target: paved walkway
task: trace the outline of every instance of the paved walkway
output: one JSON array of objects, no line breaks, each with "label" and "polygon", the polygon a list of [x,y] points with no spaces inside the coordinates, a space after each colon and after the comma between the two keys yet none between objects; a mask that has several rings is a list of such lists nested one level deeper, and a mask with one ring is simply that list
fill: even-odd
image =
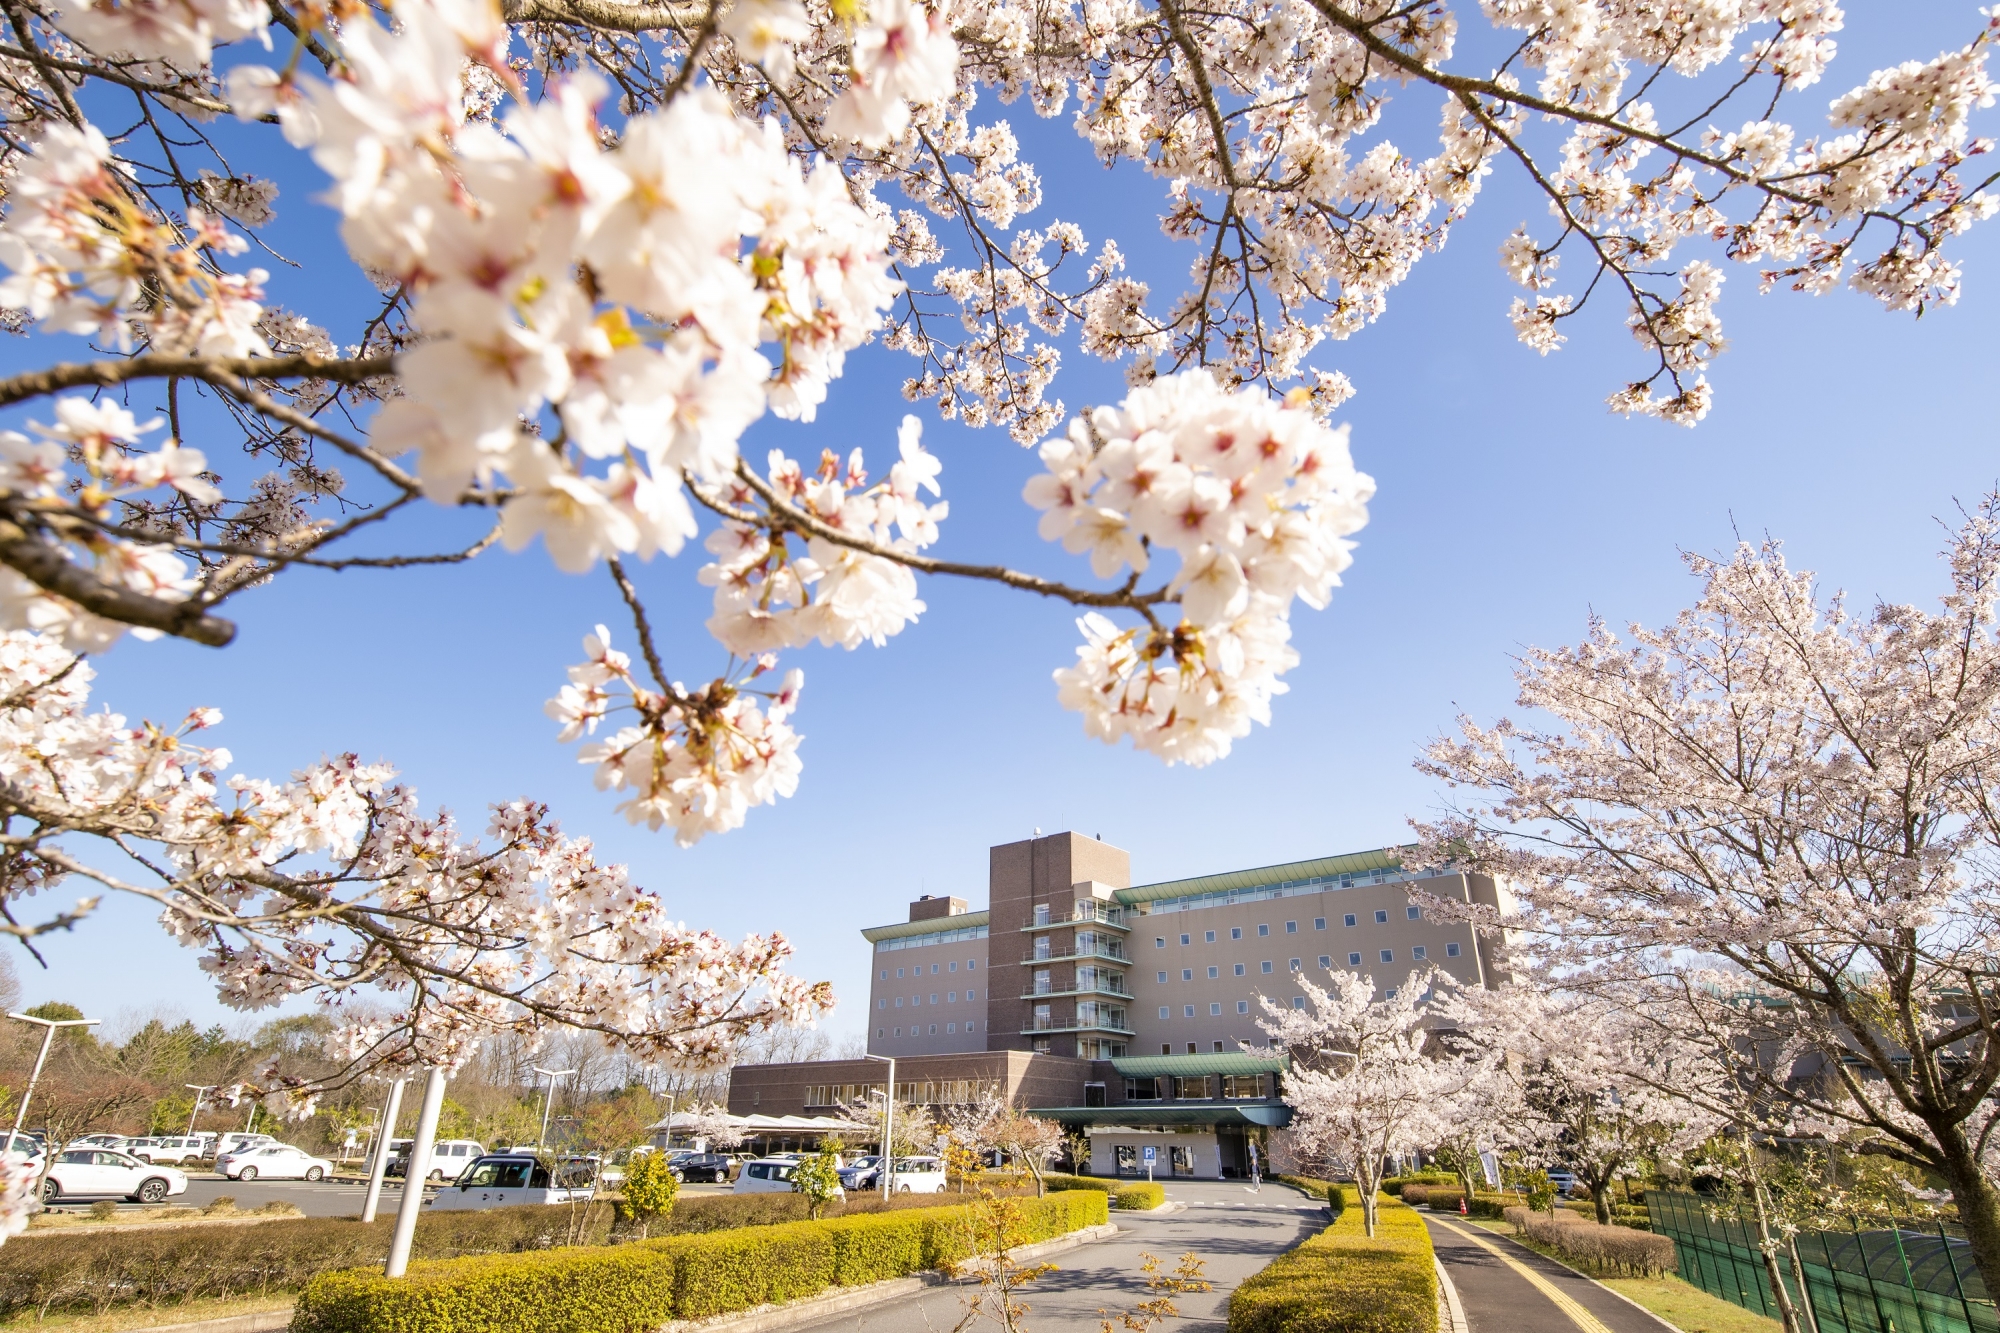
[{"label": "paved walkway", "polygon": [[[1141,1251],[1155,1254],[1168,1272],[1190,1250],[1205,1260],[1205,1276],[1215,1287],[1211,1293],[1178,1298],[1183,1317],[1168,1327],[1219,1330],[1226,1322],[1226,1301],[1237,1284],[1327,1225],[1323,1206],[1286,1186],[1267,1184],[1254,1194],[1238,1182],[1168,1182],[1168,1199],[1188,1204],[1185,1211],[1164,1214],[1112,1212],[1119,1236],[1050,1256],[1059,1267],[1024,1291],[1023,1302],[1031,1309],[1024,1322],[1033,1333],[1098,1333],[1100,1323],[1147,1300],[1140,1264]],[[812,1327],[871,1333],[949,1333],[965,1315],[965,1297],[977,1288],[944,1286],[906,1300],[829,1318]]]},{"label": "paved walkway", "polygon": [[1470,1333],[1664,1333],[1670,1326],[1576,1273],[1497,1234],[1472,1225],[1425,1216],[1438,1257],[1457,1290]]}]

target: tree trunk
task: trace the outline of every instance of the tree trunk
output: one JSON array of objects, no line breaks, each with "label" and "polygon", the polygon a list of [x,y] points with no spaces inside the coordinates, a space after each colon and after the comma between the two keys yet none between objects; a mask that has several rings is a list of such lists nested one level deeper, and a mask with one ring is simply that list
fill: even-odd
[{"label": "tree trunk", "polygon": [[1986,1176],[1965,1138],[1962,1123],[1932,1133],[1942,1149],[1944,1174],[1952,1190],[1960,1222],[1965,1231],[1975,1266],[1991,1291],[2000,1285],[2000,1192]]},{"label": "tree trunk", "polygon": [[1778,1307],[1785,1333],[1801,1333],[1799,1318],[1784,1282],[1777,1258],[1777,1244],[1770,1232],[1764,1191],[1757,1168],[1750,1133],[1746,1128],[1741,1139],[1746,1161],[1746,1170],[1750,1179],[1759,1240],[1759,1249],[1764,1261],[1768,1283]]},{"label": "tree trunk", "polygon": [[1591,1196],[1595,1210],[1597,1222],[1601,1225],[1610,1225],[1612,1215],[1609,1196],[1609,1186],[1603,1183],[1592,1182],[1590,1186]]},{"label": "tree trunk", "polygon": [[1371,1239],[1375,1235],[1377,1216],[1377,1195],[1382,1177],[1381,1161],[1379,1155],[1371,1160],[1365,1154],[1357,1155],[1356,1176],[1364,1227],[1364,1234]]}]

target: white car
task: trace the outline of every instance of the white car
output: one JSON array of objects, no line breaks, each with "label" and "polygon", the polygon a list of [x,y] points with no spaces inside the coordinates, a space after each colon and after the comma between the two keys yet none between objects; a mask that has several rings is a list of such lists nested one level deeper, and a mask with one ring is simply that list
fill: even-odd
[{"label": "white car", "polygon": [[316,1182],[329,1176],[333,1170],[333,1162],[315,1157],[294,1146],[275,1143],[233,1154],[226,1154],[217,1160],[216,1170],[226,1177],[246,1182],[261,1179],[300,1179]]},{"label": "white car", "polygon": [[134,1140],[123,1148],[128,1154],[148,1162],[177,1164],[204,1156],[202,1140],[194,1137],[165,1136]]},{"label": "white car", "polygon": [[439,1190],[426,1206],[440,1210],[459,1210],[589,1201],[594,1192],[588,1183],[578,1188],[559,1188],[554,1186],[549,1165],[531,1154],[506,1153],[479,1156],[464,1170],[454,1186]]},{"label": "white car", "polygon": [[894,1160],[891,1178],[891,1190],[897,1193],[932,1194],[944,1193],[947,1186],[947,1174],[943,1160],[936,1157],[908,1157]]},{"label": "white car", "polygon": [[[479,1142],[468,1140],[442,1140],[433,1144],[426,1180],[433,1184],[457,1180],[473,1162],[487,1153]],[[397,1139],[390,1142],[389,1149],[391,1156],[385,1168],[385,1175],[390,1178],[400,1178],[408,1172],[408,1158],[413,1140]]]},{"label": "white car", "polygon": [[[801,1162],[796,1156],[777,1156],[751,1160],[744,1164],[741,1173],[733,1185],[733,1193],[795,1193],[794,1176]],[[834,1197],[845,1200],[845,1190],[836,1184]]]},{"label": "white car", "polygon": [[218,1161],[222,1156],[242,1154],[254,1148],[274,1144],[278,1141],[272,1136],[267,1134],[243,1132],[224,1133],[213,1145]]},{"label": "white car", "polygon": [[132,1140],[127,1136],[108,1133],[98,1133],[80,1137],[64,1146],[71,1148],[103,1148],[122,1152]]},{"label": "white car", "polygon": [[13,1135],[3,1151],[9,1156],[20,1157],[38,1169],[46,1150],[42,1141],[24,1133]]},{"label": "white car", "polygon": [[59,1153],[45,1175],[42,1188],[44,1202],[75,1197],[123,1197],[150,1205],[186,1191],[188,1180],[186,1174],[175,1168],[146,1163],[121,1152],[99,1148],[71,1148]]}]

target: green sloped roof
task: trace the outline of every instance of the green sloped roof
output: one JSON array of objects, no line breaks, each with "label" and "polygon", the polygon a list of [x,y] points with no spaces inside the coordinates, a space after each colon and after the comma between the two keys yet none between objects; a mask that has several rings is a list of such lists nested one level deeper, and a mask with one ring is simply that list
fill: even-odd
[{"label": "green sloped roof", "polygon": [[1028,1107],[1028,1114],[1070,1125],[1093,1126],[1166,1127],[1188,1125],[1252,1124],[1274,1127],[1290,1125],[1292,1109],[1280,1103],[1254,1102],[1239,1104],[1176,1105],[1136,1103],[1107,1107]]},{"label": "green sloped roof", "polygon": [[863,929],[861,934],[872,943],[888,939],[944,932],[989,925],[989,910],[982,910],[917,921],[909,921]]},{"label": "green sloped roof", "polygon": [[1277,886],[1375,870],[1400,870],[1399,848],[1386,848],[1152,884],[1115,891],[1116,900],[1127,905],[1167,898]]},{"label": "green sloped roof", "polygon": [[1121,1076],[1141,1078],[1162,1076],[1241,1075],[1286,1071],[1290,1066],[1286,1054],[1256,1055],[1240,1051],[1116,1058],[1111,1062]]}]

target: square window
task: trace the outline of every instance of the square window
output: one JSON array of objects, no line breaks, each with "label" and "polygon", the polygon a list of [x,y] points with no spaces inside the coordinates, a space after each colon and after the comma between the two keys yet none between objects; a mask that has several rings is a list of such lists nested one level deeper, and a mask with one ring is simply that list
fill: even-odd
[{"label": "square window", "polygon": [[1219,1002],[1210,1003],[1210,1016],[1220,1016],[1223,1008]]},{"label": "square window", "polygon": [[1193,974],[1192,969],[1183,969],[1182,974],[1183,981],[1191,981]]},{"label": "square window", "polygon": [[1216,943],[1216,933],[1212,930],[1205,931],[1205,943]]},{"label": "square window", "polygon": [[951,1002],[955,1003],[957,1000],[957,993],[954,991],[947,993],[947,1002]]},{"label": "square window", "polygon": [[1385,999],[1394,999],[1397,994],[1397,988],[1391,987],[1385,991]]},{"label": "square window", "polygon": [[1386,910],[1377,910],[1374,915],[1375,922],[1379,924],[1387,923],[1388,917]]},{"label": "square window", "polygon": [[1318,959],[1319,966],[1323,969],[1331,969],[1332,965],[1332,958],[1328,955],[1321,955]]},{"label": "square window", "polygon": [[933,1023],[929,1025],[928,1031],[928,1035],[936,1035],[937,1031],[937,1025]]},{"label": "square window", "polygon": [[1411,905],[1406,908],[1406,918],[1410,920],[1417,920],[1421,918],[1421,910],[1419,906],[1415,905]]},{"label": "square window", "polygon": [[1163,1020],[1170,1018],[1170,1006],[1160,1006],[1158,1012],[1158,1017]]},{"label": "square window", "polygon": [[1352,927],[1357,924],[1357,918],[1355,914],[1350,913],[1344,915],[1343,920],[1345,926]]},{"label": "square window", "polygon": [[1156,937],[1156,948],[1164,948],[1166,945],[1166,941],[1164,937]]},{"label": "square window", "polygon": [[1356,967],[1360,966],[1362,962],[1362,955],[1358,952],[1350,952],[1347,957],[1349,966]]},{"label": "square window", "polygon": [[1446,945],[1446,956],[1453,958],[1460,956],[1460,944],[1456,942],[1451,942]]},{"label": "square window", "polygon": [[1190,934],[1184,933],[1179,936],[1179,941],[1181,945],[1185,946],[1190,944]]},{"label": "square window", "polygon": [[1287,921],[1285,924],[1285,932],[1288,934],[1295,934],[1298,930],[1298,923],[1295,921]]},{"label": "square window", "polygon": [[1219,968],[1215,966],[1210,966],[1207,970],[1208,979],[1217,979],[1219,975]]},{"label": "square window", "polygon": [[948,962],[947,971],[955,973],[958,969],[958,965],[956,961]]},{"label": "square window", "polygon": [[966,1000],[971,1001],[976,1000],[976,991],[968,989],[966,993]]},{"label": "square window", "polygon": [[899,967],[896,971],[896,975],[898,979],[903,979],[905,975],[905,970]]},{"label": "square window", "polygon": [[934,1005],[938,1003],[938,997],[936,993],[931,993],[930,997],[930,1003]]},{"label": "square window", "polygon": [[1172,1047],[1171,1043],[1162,1043],[1162,1055],[1168,1055],[1172,1054]]},{"label": "square window", "polygon": [[1168,973],[1163,970],[1157,972],[1157,982],[1164,985],[1168,979]]},{"label": "square window", "polygon": [[1269,933],[1269,929],[1267,924],[1259,924],[1257,928],[1259,937],[1268,937]]},{"label": "square window", "polygon": [[1197,1053],[1197,1043],[1189,1042],[1187,1045],[1187,1053],[1192,1054]]},{"label": "square window", "polygon": [[1426,950],[1425,946],[1415,946],[1412,950],[1412,959],[1415,961],[1423,961],[1426,957]]},{"label": "square window", "polygon": [[1314,920],[1314,930],[1322,930],[1326,929],[1326,918],[1317,916]]},{"label": "square window", "polygon": [[1234,965],[1233,973],[1237,976],[1241,976],[1245,975],[1246,969],[1244,964],[1239,963]]},{"label": "square window", "polygon": [[968,960],[966,966],[968,971],[976,970],[977,964],[976,960]]},{"label": "square window", "polygon": [[1393,951],[1388,949],[1384,949],[1379,952],[1380,962],[1387,963],[1393,962],[1394,958]]},{"label": "square window", "polygon": [[1231,940],[1240,940],[1242,937],[1242,931],[1240,927],[1232,927],[1230,933]]},{"label": "square window", "polygon": [[878,999],[878,1010],[885,1009],[888,1007],[888,1002],[886,998],[882,999]]},{"label": "square window", "polygon": [[1195,1016],[1195,1005],[1184,1005],[1184,1017],[1191,1018]]},{"label": "square window", "polygon": [[1289,971],[1296,973],[1302,971],[1302,960],[1297,958],[1289,959]]},{"label": "square window", "polygon": [[948,1034],[954,1034],[956,1031],[956,1023],[947,1023],[946,1030]]},{"label": "square window", "polygon": [[1260,965],[1260,969],[1263,974],[1271,974],[1273,971],[1273,963],[1269,960],[1263,960]]},{"label": "square window", "polygon": [[888,973],[886,969],[882,969],[880,976],[880,979],[884,980],[888,980]]},{"label": "square window", "polygon": [[900,1026],[895,1029],[895,1035],[900,1038],[904,1032]]},{"label": "square window", "polygon": [[1236,1007],[1236,1012],[1240,1015],[1249,1013],[1249,1005],[1247,1001],[1238,1001]]},{"label": "square window", "polygon": [[1224,1048],[1224,1043],[1219,1040],[1213,1042],[1212,1050],[1217,1053],[1223,1052]]},{"label": "square window", "polygon": [[933,976],[939,973],[939,965],[935,963],[930,965],[930,972]]},{"label": "square window", "polygon": [[898,1008],[904,1007],[904,1000],[901,996],[895,998],[894,1005]]},{"label": "square window", "polygon": [[1292,1006],[1295,1010],[1303,1010],[1305,1007],[1305,1000],[1303,996],[1293,997]]}]

